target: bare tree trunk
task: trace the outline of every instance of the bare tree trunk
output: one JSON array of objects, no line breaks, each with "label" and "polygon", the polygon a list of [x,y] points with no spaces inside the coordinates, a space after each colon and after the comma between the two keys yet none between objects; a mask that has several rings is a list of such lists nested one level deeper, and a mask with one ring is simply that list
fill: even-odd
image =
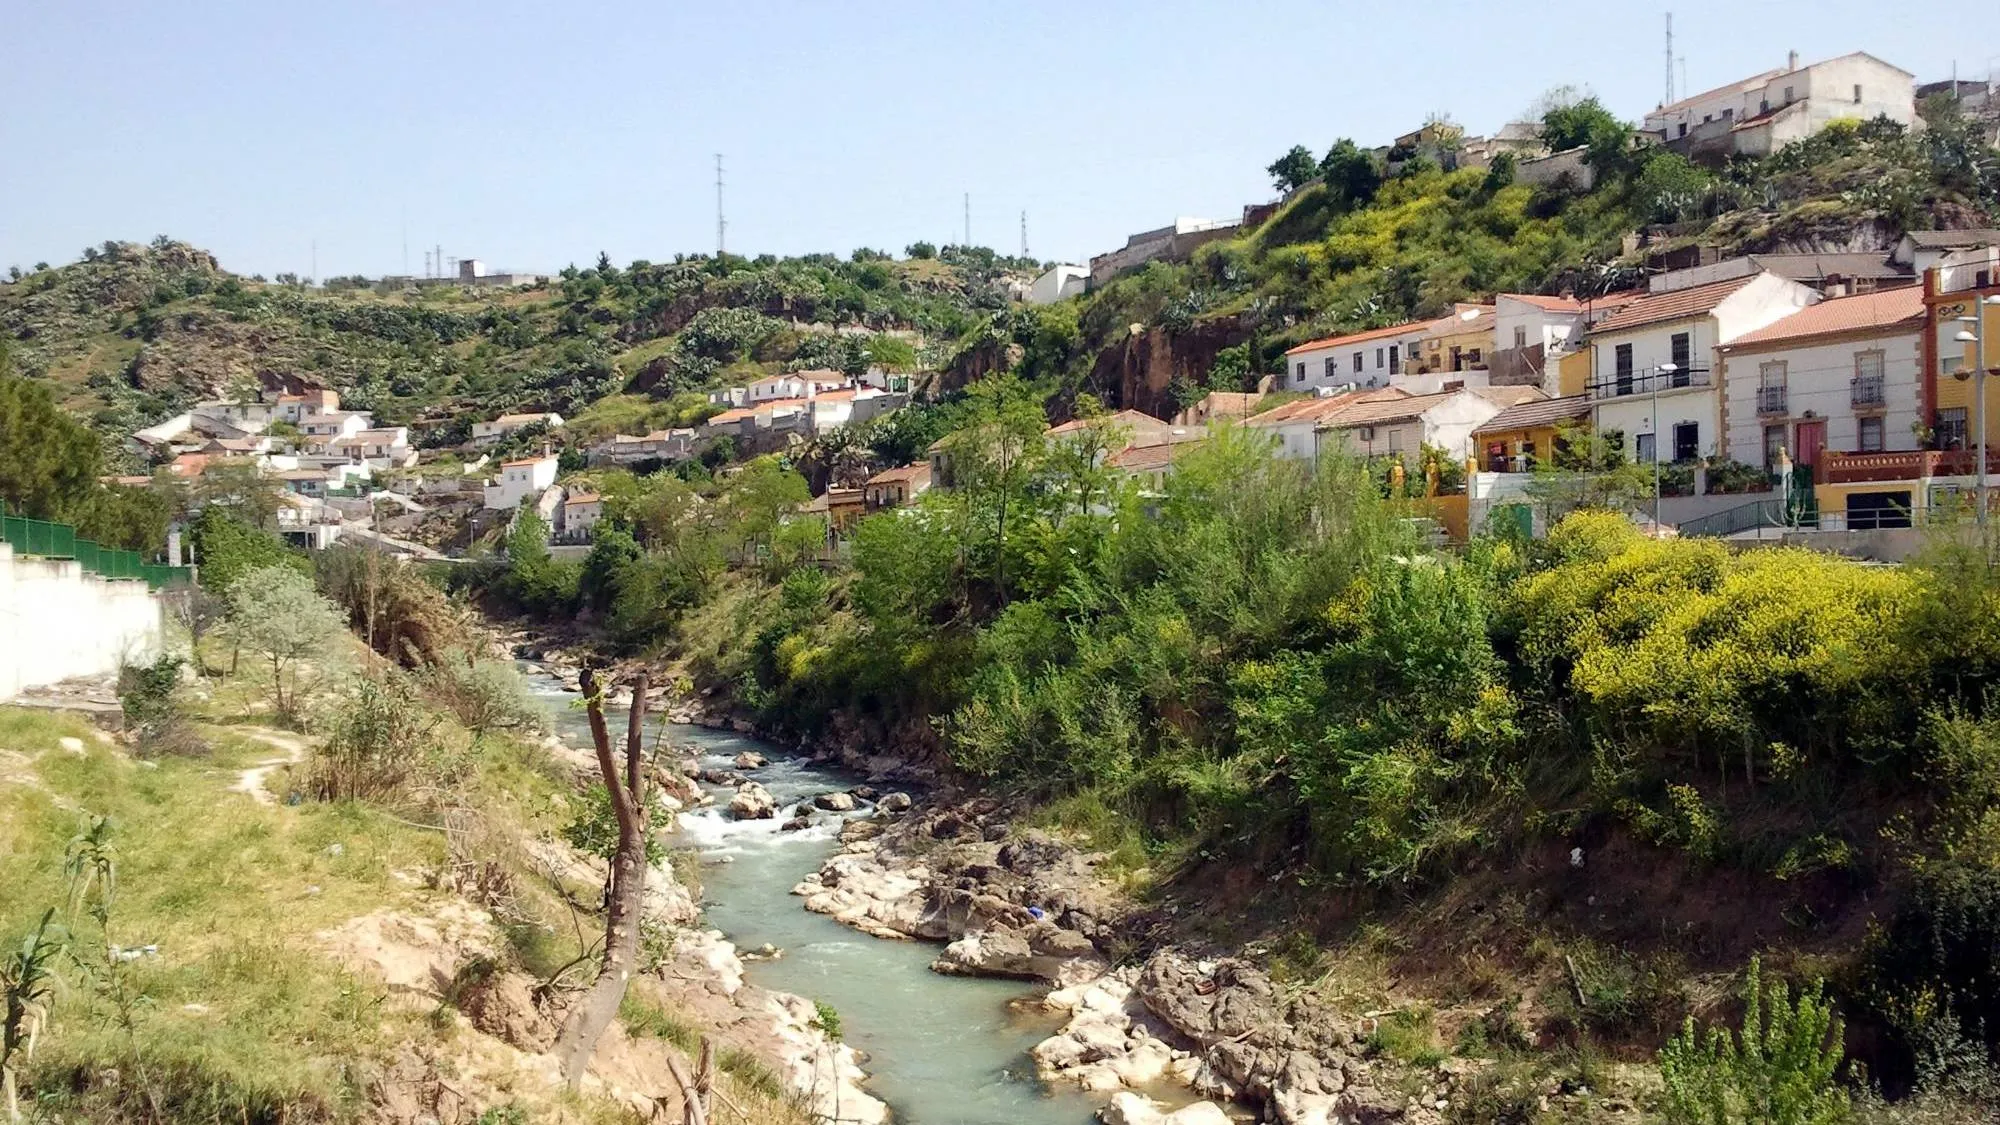
[{"label": "bare tree trunk", "polygon": [[623,777],[614,756],[602,708],[602,687],[593,669],[584,669],[582,683],[600,773],[608,791],[620,834],[611,866],[611,889],[606,916],[605,954],[597,980],[573,1010],[555,1050],[566,1083],[573,1088],[580,1082],[602,1033],[616,1015],[637,962],[646,867],[646,810],[641,763],[648,677],[642,671],[634,682]]}]

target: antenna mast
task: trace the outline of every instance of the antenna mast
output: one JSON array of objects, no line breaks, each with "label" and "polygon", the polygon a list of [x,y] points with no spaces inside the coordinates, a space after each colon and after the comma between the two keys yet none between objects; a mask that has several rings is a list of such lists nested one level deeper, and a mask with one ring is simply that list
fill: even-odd
[{"label": "antenna mast", "polygon": [[1675,100],[1675,59],[1673,43],[1673,21],[1672,14],[1669,10],[1665,15],[1665,99],[1662,105],[1671,105]]},{"label": "antenna mast", "polygon": [[717,238],[717,255],[718,259],[724,255],[725,245],[726,220],[724,215],[723,198],[723,154],[717,153],[715,157],[716,162]]},{"label": "antenna mast", "polygon": [[963,197],[964,232],[962,245],[969,249],[972,244],[970,230],[969,191]]},{"label": "antenna mast", "polygon": [[1027,213],[1024,209],[1021,213],[1020,254],[1023,258],[1029,257],[1029,250],[1027,230]]}]

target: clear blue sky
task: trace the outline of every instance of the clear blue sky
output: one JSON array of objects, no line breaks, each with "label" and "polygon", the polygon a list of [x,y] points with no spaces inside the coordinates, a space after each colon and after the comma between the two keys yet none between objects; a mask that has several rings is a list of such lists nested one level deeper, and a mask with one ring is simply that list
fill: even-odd
[{"label": "clear blue sky", "polygon": [[[0,265],[72,261],[86,244],[166,233],[208,248],[238,272],[307,271],[315,239],[320,275],[401,272],[421,272],[423,246],[501,266],[538,268],[714,249],[714,153],[725,152],[731,251],[791,253],[960,239],[962,193],[971,192],[973,241],[1013,250],[1025,208],[1033,254],[1079,260],[1180,214],[1221,218],[1271,194],[1262,168],[1293,142],[1321,151],[1340,135],[1377,144],[1442,110],[1474,132],[1490,132],[1555,84],[1586,86],[1634,121],[1664,92],[1662,15],[1670,5],[1612,0],[1543,3],[1100,0],[1016,3],[630,0],[572,5],[484,0],[303,3],[225,0],[186,4],[13,1],[0,6],[0,39],[7,62],[0,102]],[[1688,84],[1699,90],[1779,64],[1793,48],[1808,61],[1864,48],[1928,80],[2000,67],[2000,32],[1990,20],[1922,18],[1887,0],[1672,3]]]}]

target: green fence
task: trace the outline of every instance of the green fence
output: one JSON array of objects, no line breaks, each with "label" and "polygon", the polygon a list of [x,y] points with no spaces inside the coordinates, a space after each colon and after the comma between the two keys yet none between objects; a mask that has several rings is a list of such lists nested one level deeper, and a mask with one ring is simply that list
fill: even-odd
[{"label": "green fence", "polygon": [[18,555],[57,559],[75,559],[83,570],[110,579],[144,580],[153,589],[186,583],[192,573],[186,568],[150,563],[140,553],[109,548],[79,537],[71,525],[7,515],[4,502],[0,502],[0,536]]}]

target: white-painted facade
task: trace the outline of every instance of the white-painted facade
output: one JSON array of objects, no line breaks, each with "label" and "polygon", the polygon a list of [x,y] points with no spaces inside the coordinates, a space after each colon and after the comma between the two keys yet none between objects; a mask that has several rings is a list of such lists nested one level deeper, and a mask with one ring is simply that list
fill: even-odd
[{"label": "white-painted facade", "polygon": [[1072,264],[1057,264],[1039,276],[1029,285],[1025,301],[1031,304],[1047,304],[1082,294],[1088,286],[1090,273],[1088,266]]},{"label": "white-painted facade", "polygon": [[0,644],[0,699],[10,698],[26,688],[52,684],[71,677],[115,674],[125,661],[148,661],[159,653],[164,642],[162,603],[143,581],[107,579],[84,573],[78,561],[17,557],[9,544],[0,543],[0,623],[4,623],[6,641]]},{"label": "white-painted facade", "polygon": [[1765,465],[1767,440],[1779,443],[1795,458],[1800,450],[1800,426],[1821,427],[1824,449],[1843,453],[1905,451],[1919,448],[1914,426],[1923,418],[1921,329],[1913,328],[1827,341],[1803,341],[1794,345],[1747,345],[1740,350],[1725,347],[1721,359],[1727,458],[1747,464]]},{"label": "white-painted facade", "polygon": [[[1446,394],[1412,397],[1406,413],[1389,404],[1370,404],[1337,413],[1318,432],[1320,454],[1338,451],[1361,457],[1398,456],[1412,467],[1425,444],[1439,447],[1461,462],[1469,455],[1472,432],[1501,411],[1501,405],[1475,392],[1463,390]],[[1355,415],[1376,415],[1380,420],[1357,419]],[[1393,410],[1387,418],[1379,415]]]},{"label": "white-painted facade", "polygon": [[[1622,432],[1626,456],[1648,462],[1656,453],[1666,461],[1721,456],[1725,448],[1720,428],[1721,399],[1713,369],[1716,347],[1770,324],[1821,299],[1813,289],[1773,274],[1759,274],[1709,308],[1679,319],[1593,332],[1588,344],[1592,351],[1592,425],[1597,433]],[[1678,369],[1668,374],[1663,368],[1671,364]]]},{"label": "white-painted facade", "polygon": [[483,490],[484,508],[496,510],[510,510],[517,507],[523,500],[539,496],[553,485],[558,470],[558,459],[552,455],[542,457],[503,462],[497,477],[488,480]]},{"label": "white-painted facade", "polygon": [[1885,116],[1907,127],[1916,121],[1913,75],[1863,52],[1857,52],[1800,68],[1794,55],[1788,65],[1660,107],[1646,116],[1643,127],[1669,144],[1689,141],[1710,142],[1731,152],[1760,156],[1775,152],[1792,142],[1816,134],[1837,120],[1867,120]]},{"label": "white-painted facade", "polygon": [[560,414],[553,412],[504,414],[490,421],[473,422],[471,443],[477,448],[493,444],[510,434],[533,425],[544,425],[550,429],[563,427],[564,421]]},{"label": "white-painted facade", "polygon": [[1400,326],[1400,331],[1358,334],[1312,342],[1286,352],[1286,369],[1275,389],[1305,391],[1347,387],[1365,390],[1390,386],[1393,378],[1421,359],[1422,342],[1430,326],[1428,322]]}]

